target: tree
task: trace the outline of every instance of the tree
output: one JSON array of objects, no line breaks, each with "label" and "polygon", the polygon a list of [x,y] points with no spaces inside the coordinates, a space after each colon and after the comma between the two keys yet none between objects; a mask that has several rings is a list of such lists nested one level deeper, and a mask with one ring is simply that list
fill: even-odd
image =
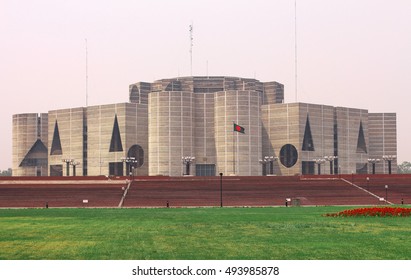
[{"label": "tree", "polygon": [[411,173],[411,162],[406,161],[402,162],[402,163],[398,165],[398,173],[401,174],[407,174]]},{"label": "tree", "polygon": [[0,176],[12,176],[12,169],[10,168],[7,169],[9,170],[3,170],[0,172]]}]

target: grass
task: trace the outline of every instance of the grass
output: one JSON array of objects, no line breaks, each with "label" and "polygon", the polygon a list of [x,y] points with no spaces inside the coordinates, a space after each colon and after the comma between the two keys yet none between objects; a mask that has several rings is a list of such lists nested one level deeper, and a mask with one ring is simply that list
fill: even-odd
[{"label": "grass", "polygon": [[347,209],[347,207],[302,207],[282,208],[253,208],[129,209],[0,209],[0,259],[22,259],[26,260],[39,259],[83,260],[87,259],[102,260],[152,259],[156,260],[167,259],[209,260],[218,259],[254,259],[311,260],[316,259],[335,260],[381,259],[390,260],[411,259],[411,218],[379,218],[375,217],[339,218],[324,217],[323,214]]}]

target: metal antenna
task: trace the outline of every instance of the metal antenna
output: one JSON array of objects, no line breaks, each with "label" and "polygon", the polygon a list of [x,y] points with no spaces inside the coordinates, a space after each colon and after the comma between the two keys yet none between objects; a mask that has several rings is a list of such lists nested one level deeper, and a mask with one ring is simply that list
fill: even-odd
[{"label": "metal antenna", "polygon": [[193,61],[192,57],[193,49],[193,23],[191,23],[190,27],[189,25],[190,39],[190,74],[192,77],[192,67]]},{"label": "metal antenna", "polygon": [[295,0],[295,102],[298,102],[298,93],[297,86],[298,88],[297,79],[297,0]]},{"label": "metal antenna", "polygon": [[86,94],[86,107],[88,107],[88,52],[87,43],[87,39],[86,37],[85,42],[86,59],[86,82],[85,86]]}]

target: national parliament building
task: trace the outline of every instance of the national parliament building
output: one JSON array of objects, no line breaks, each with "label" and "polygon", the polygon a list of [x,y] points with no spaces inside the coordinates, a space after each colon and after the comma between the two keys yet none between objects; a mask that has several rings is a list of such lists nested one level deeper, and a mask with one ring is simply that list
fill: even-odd
[{"label": "national parliament building", "polygon": [[[315,174],[388,173],[388,168],[396,173],[397,137],[395,113],[369,113],[367,109],[359,109],[300,103],[284,103],[284,86],[277,82],[261,82],[255,79],[232,77],[182,77],[158,80],[152,83],[141,82],[129,85],[129,102],[87,107],[52,110],[47,113],[13,114],[13,176],[59,176],[130,175],[160,175],[171,176],[194,175],[198,176],[235,175],[241,176]],[[240,125],[244,133],[234,130],[235,125]]]}]

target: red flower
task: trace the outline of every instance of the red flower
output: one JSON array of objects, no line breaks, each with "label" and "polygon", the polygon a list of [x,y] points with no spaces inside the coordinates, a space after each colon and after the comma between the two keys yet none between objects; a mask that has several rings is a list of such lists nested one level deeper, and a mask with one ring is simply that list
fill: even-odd
[{"label": "red flower", "polygon": [[376,217],[374,216],[385,217],[407,217],[411,215],[411,208],[389,207],[374,207],[372,208],[361,208],[346,210],[336,213],[330,213],[325,215],[325,216],[332,217],[348,217],[367,216]]}]

